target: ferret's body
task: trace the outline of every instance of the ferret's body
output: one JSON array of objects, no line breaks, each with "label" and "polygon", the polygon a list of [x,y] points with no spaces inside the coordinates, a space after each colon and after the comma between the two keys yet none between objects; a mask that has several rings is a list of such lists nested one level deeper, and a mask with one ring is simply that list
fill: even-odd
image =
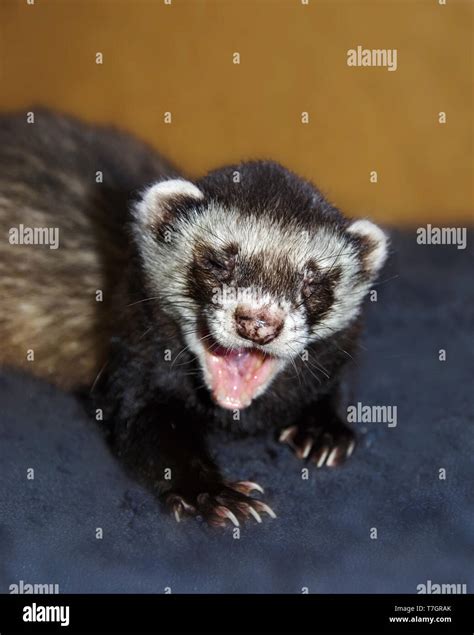
[{"label": "ferret's body", "polygon": [[[201,514],[214,524],[274,513],[267,505],[249,495],[258,486],[250,482],[226,483],[206,447],[206,432],[214,426],[223,426],[240,433],[273,427],[300,458],[312,460],[317,466],[339,464],[353,451],[353,434],[335,413],[340,373],[356,347],[361,302],[385,258],[386,240],[382,232],[369,221],[349,222],[311,185],[273,162],[245,163],[220,169],[193,183],[177,176],[176,170],[148,147],[120,133],[38,111],[34,123],[27,123],[26,116],[0,118],[0,224],[3,237],[0,254],[2,308],[0,313],[1,365],[24,368],[65,388],[91,387],[99,415],[119,457],[162,498],[178,519],[184,514]],[[59,246],[18,244],[18,227],[58,228]]]},{"label": "ferret's body", "polygon": [[[27,114],[0,117],[0,290],[1,301],[0,322],[0,365],[19,367],[67,389],[90,386],[106,359],[111,330],[118,316],[111,301],[127,267],[128,242],[125,235],[125,225],[129,212],[129,197],[147,183],[177,174],[173,168],[150,148],[128,136],[111,129],[97,128],[66,117],[60,117],[38,109],[33,123],[27,123]],[[20,238],[26,239],[29,228],[58,228],[59,249],[47,245],[14,244],[16,228]],[[33,351],[34,360],[28,359],[28,351]]]}]

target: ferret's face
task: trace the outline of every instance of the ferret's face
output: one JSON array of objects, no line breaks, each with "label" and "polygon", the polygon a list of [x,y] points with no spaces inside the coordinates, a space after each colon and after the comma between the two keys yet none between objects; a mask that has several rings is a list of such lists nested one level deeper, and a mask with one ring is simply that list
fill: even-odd
[{"label": "ferret's face", "polygon": [[152,292],[162,299],[162,308],[172,314],[181,326],[184,343],[197,358],[207,386],[215,402],[223,408],[242,409],[265,392],[277,374],[301,356],[313,341],[329,337],[349,325],[356,316],[370,284],[385,258],[386,242],[384,234],[369,221],[341,222],[309,222],[292,213],[272,215],[271,200],[267,209],[249,210],[208,197],[193,184],[182,180],[160,182],[151,188],[137,207],[136,217],[142,221],[137,236]]}]

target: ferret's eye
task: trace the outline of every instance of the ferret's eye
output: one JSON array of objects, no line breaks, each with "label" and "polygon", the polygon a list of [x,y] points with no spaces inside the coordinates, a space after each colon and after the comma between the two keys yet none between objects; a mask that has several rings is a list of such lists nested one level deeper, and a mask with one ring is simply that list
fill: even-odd
[{"label": "ferret's eye", "polygon": [[229,280],[232,276],[236,262],[236,255],[224,253],[220,254],[216,253],[207,253],[201,260],[201,265],[219,280],[224,281]]},{"label": "ferret's eye", "polygon": [[226,268],[226,263],[218,260],[217,258],[213,256],[209,256],[206,260],[206,264],[209,269],[221,270],[225,270],[227,267]]},{"label": "ferret's eye", "polygon": [[302,290],[302,294],[305,298],[309,298],[314,292],[316,290],[316,286],[313,281],[305,280],[303,284]]},{"label": "ferret's eye", "polygon": [[302,285],[301,292],[304,298],[310,298],[317,289],[321,282],[322,278],[321,272],[315,267],[310,266],[304,270],[301,275],[302,279]]}]

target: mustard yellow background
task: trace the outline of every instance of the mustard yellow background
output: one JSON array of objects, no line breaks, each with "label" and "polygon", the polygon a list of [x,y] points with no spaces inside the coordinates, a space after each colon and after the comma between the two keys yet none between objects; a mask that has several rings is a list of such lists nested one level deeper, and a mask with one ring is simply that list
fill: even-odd
[{"label": "mustard yellow background", "polygon": [[[387,223],[446,222],[473,219],[473,45],[473,2],[449,0],[443,6],[436,0],[310,0],[307,5],[300,0],[172,0],[170,6],[163,0],[36,0],[32,6],[25,0],[0,0],[1,40],[1,110],[24,108],[40,103],[98,122],[113,122],[149,141],[194,177],[223,163],[249,158],[273,158],[312,180],[350,215],[367,215]],[[360,45],[366,48],[398,48],[398,69],[347,67],[347,50]],[[378,171],[378,184],[370,184],[369,171]],[[438,112],[447,112],[447,124],[438,124]],[[301,112],[308,111],[311,122],[301,124]],[[164,112],[172,112],[172,124],[164,123]],[[241,64],[233,64],[233,52],[240,52]],[[96,64],[96,52],[103,53],[103,65]]]}]

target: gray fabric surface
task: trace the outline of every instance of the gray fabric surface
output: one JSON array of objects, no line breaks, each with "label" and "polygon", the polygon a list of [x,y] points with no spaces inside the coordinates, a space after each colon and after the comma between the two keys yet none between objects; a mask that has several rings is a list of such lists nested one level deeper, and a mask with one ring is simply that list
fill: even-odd
[{"label": "gray fabric surface", "polygon": [[[384,423],[356,424],[362,439],[350,463],[339,469],[311,470],[309,481],[301,478],[302,463],[270,436],[234,441],[218,437],[213,442],[227,473],[234,478],[256,480],[266,488],[266,499],[278,513],[278,519],[245,525],[238,541],[230,529],[212,529],[192,519],[179,525],[173,519],[163,515],[150,494],[126,476],[75,399],[31,378],[4,372],[0,378],[0,592],[6,593],[10,584],[19,582],[59,584],[59,592],[162,592],[166,586],[177,592],[300,592],[303,586],[311,592],[416,592],[416,586],[429,580],[440,583],[466,583],[474,591],[474,437],[473,264],[472,249],[458,250],[453,246],[418,247],[414,233],[394,238],[392,261],[380,279],[378,302],[367,302],[367,330],[357,367],[357,378],[350,402],[397,406],[398,426],[390,428]],[[438,349],[447,349],[447,361],[439,362]],[[26,480],[27,468],[35,469],[35,480]],[[96,527],[104,528],[103,540],[95,539]],[[439,480],[439,468],[446,468],[446,480]],[[369,536],[371,527],[379,531],[376,541]]]}]

